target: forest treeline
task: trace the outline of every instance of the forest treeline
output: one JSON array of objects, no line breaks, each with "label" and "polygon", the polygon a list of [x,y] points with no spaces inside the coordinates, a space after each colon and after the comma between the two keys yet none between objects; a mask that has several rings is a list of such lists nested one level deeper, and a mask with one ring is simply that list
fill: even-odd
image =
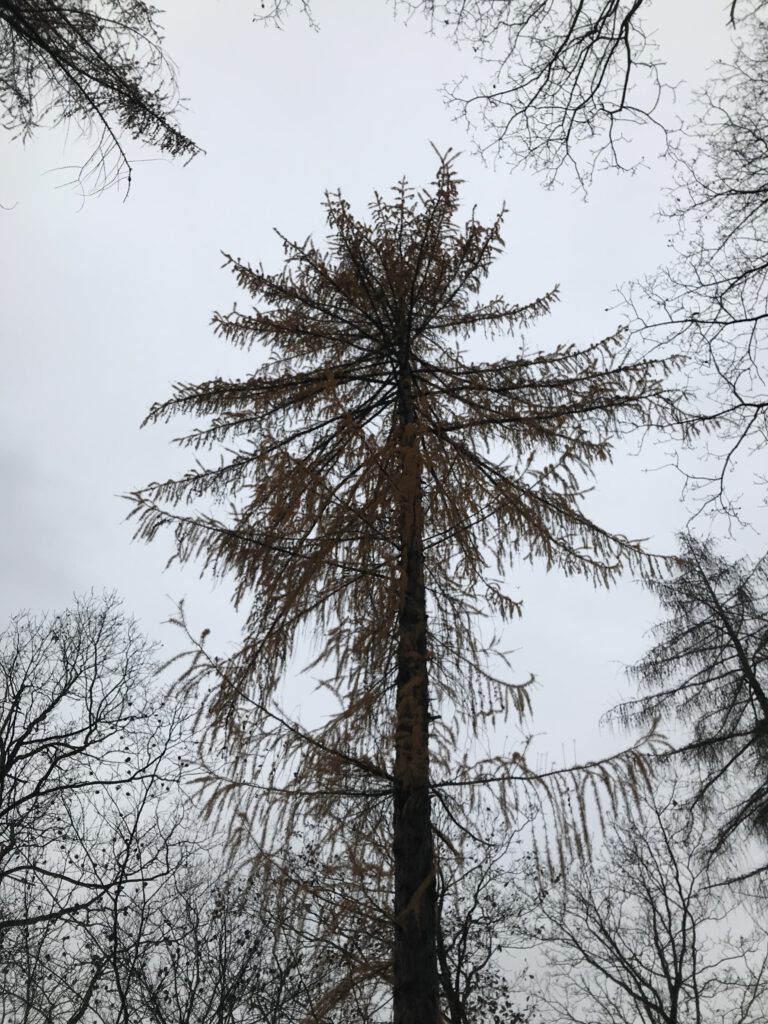
[{"label": "forest treeline", "polygon": [[[154,649],[112,596],[83,598],[57,617],[17,616],[0,638],[2,693],[0,801],[0,1011],[5,1021],[185,1024],[391,1020],[392,1012],[391,824],[386,811],[358,826],[359,860],[329,852],[327,819],[308,820],[277,849],[266,849],[250,828],[233,845],[218,821],[202,813],[197,789],[202,778],[232,785],[234,764],[224,751],[209,751],[202,768],[196,705],[158,677]],[[634,794],[612,800],[606,792],[592,852],[547,866],[530,842],[540,811],[533,799],[516,808],[503,828],[498,815],[481,806],[463,831],[440,812],[433,819],[437,848],[435,945],[441,1019],[452,1022],[665,1022],[718,1020],[739,1024],[764,1021],[768,998],[768,938],[762,889],[733,871],[755,861],[722,854],[736,821],[755,811],[766,786],[760,724],[739,667],[742,651],[724,639],[734,626],[754,666],[767,627],[754,579],[765,585],[765,567],[732,566],[694,544],[694,557],[663,594],[671,618],[659,627],[660,641],[636,669],[651,693],[616,714],[646,713],[658,702],[693,725],[689,742],[651,767],[653,777]],[[659,687],[655,666],[677,658],[688,668],[696,660],[686,638],[698,636],[701,673],[675,675],[676,685]],[[755,851],[764,851],[764,821],[757,812],[752,823]]]},{"label": "forest treeline", "polygon": [[[285,262],[277,271],[227,258],[249,306],[213,316],[216,334],[241,349],[266,351],[247,377],[182,383],[149,410],[146,425],[182,418],[189,470],[131,494],[138,538],[170,537],[177,559],[229,583],[244,626],[226,657],[178,611],[179,651],[163,664],[114,596],[85,596],[58,614],[15,616],[0,640],[0,1016],[18,1024],[208,1024],[439,1024],[689,1024],[759,1024],[768,1011],[768,558],[729,560],[712,537],[745,524],[729,470],[737,464],[764,489],[765,389],[766,3],[733,0],[723,18],[735,50],[687,110],[682,132],[659,123],[662,63],[649,43],[650,6],[643,1],[415,0],[394,5],[453,35],[492,76],[469,95],[447,96],[513,165],[526,164],[555,185],[570,169],[585,190],[603,166],[628,170],[624,134],[657,128],[678,180],[667,211],[679,228],[666,268],[625,288],[626,325],[609,337],[537,352],[517,342],[558,300],[556,288],[534,300],[488,295],[486,281],[503,246],[504,211],[484,225],[465,202],[454,156],[440,153],[434,182],[376,193],[362,218],[338,192],[325,195],[328,245],[283,239]],[[79,181],[92,191],[131,177],[127,138],[188,159],[200,151],[176,123],[176,71],[164,52],[155,10],[138,0],[93,4],[13,0],[0,6],[0,88],[9,129],[28,136],[47,120],[96,127],[98,144]],[[520,558],[606,587],[635,576],[657,596],[661,616],[647,653],[630,671],[635,693],[607,716],[627,735],[626,748],[612,756],[538,773],[507,741],[513,723],[531,723],[530,682],[515,680],[501,643],[483,624],[511,630],[522,609],[507,580]],[[588,514],[584,496],[630,435],[662,439],[676,451],[691,519],[676,551],[663,557]],[[291,665],[314,642],[308,660],[329,704],[321,721],[299,714]],[[496,359],[472,360],[472,338],[490,339]],[[280,21],[293,5],[285,0],[259,14]]]}]

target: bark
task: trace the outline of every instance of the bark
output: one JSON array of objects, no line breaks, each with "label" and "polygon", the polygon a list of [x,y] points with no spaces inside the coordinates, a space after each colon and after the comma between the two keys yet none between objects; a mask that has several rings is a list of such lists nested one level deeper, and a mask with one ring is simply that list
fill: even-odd
[{"label": "bark", "polygon": [[399,628],[396,689],[394,827],[393,846],[395,879],[393,981],[393,1024],[438,1024],[439,997],[436,943],[436,885],[432,837],[429,780],[429,702],[427,660],[427,616],[424,574],[423,513],[418,432],[410,374],[405,370],[401,379],[400,426],[401,460],[401,604]]}]

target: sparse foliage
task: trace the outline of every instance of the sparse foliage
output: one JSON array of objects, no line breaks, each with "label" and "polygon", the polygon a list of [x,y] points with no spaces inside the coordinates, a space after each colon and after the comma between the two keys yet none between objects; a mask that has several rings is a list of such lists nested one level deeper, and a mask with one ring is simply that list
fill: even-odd
[{"label": "sparse foliage", "polygon": [[764,380],[768,361],[768,244],[768,23],[757,14],[748,21],[731,62],[718,64],[718,74],[699,95],[694,118],[676,151],[677,183],[665,210],[672,226],[673,259],[662,271],[630,289],[627,296],[635,316],[635,328],[655,343],[661,340],[688,356],[688,375],[697,382],[697,408],[692,420],[709,427],[712,459],[694,469],[689,461],[677,459],[700,506],[739,516],[740,487],[748,483],[743,475],[728,479],[732,470],[740,463],[759,482],[766,483],[766,470],[759,457],[768,440],[768,394]]},{"label": "sparse foliage", "polygon": [[593,864],[574,868],[566,877],[540,887],[526,922],[531,943],[544,944],[545,965],[529,983],[544,1021],[559,1024],[678,1024],[683,1021],[698,1024],[715,1020],[728,1024],[761,1024],[768,1010],[768,957],[764,933],[718,891],[712,888],[700,855],[706,831],[676,801],[672,789],[643,801],[642,814],[616,820],[609,827],[604,846]]},{"label": "sparse foliage", "polygon": [[425,13],[434,29],[449,33],[490,72],[486,83],[470,85],[466,79],[445,88],[446,98],[471,128],[478,129],[478,144],[482,151],[499,153],[514,166],[525,165],[543,174],[545,182],[554,183],[564,170],[574,173],[579,181],[587,185],[596,166],[632,166],[638,159],[627,146],[626,130],[648,123],[661,127],[657,111],[663,90],[658,53],[645,27],[646,0],[594,0],[588,3],[559,0],[403,0],[397,5],[408,11]]},{"label": "sparse foliage", "polygon": [[[489,72],[486,82],[473,83],[470,74],[443,89],[447,102],[476,134],[480,150],[507,159],[513,167],[525,166],[542,173],[545,183],[552,184],[568,171],[585,187],[598,167],[634,169],[642,160],[633,144],[638,127],[653,125],[667,138],[670,125],[662,121],[661,102],[666,91],[671,93],[680,76],[664,74],[665,59],[654,40],[656,26],[648,0],[392,0],[392,7],[409,21],[423,15],[434,32],[448,36]],[[764,0],[732,0],[723,19],[732,30],[751,24],[768,6]],[[312,22],[312,0],[274,0],[260,10],[257,20],[281,22],[292,7],[298,8]]]},{"label": "sparse foliage", "polygon": [[[673,578],[657,580],[652,587],[669,617],[655,629],[657,642],[631,672],[644,694],[619,706],[611,715],[626,725],[642,724],[660,718],[685,729],[684,740],[668,756],[679,754],[702,770],[691,804],[717,811],[719,824],[712,838],[712,853],[734,852],[734,842],[752,833],[765,842],[768,835],[768,757],[765,743],[768,732],[768,561],[764,558],[753,564],[746,559],[731,563],[716,552],[712,544],[683,534],[679,570]],[[725,870],[735,873],[732,862]]]},{"label": "sparse foliage", "polygon": [[125,1021],[137,1019],[150,1024],[227,1024],[235,1020],[242,1024],[298,1024],[311,1018],[311,992],[314,984],[303,973],[304,956],[300,946],[292,945],[268,912],[262,885],[246,887],[242,874],[228,868],[216,851],[193,857],[150,896],[141,891],[136,894],[126,915],[119,920],[119,954],[113,965],[129,1011]]},{"label": "sparse foliage", "polygon": [[520,944],[516,925],[523,905],[510,881],[516,876],[520,859],[513,856],[513,849],[525,840],[528,823],[522,814],[519,830],[499,830],[494,820],[476,823],[476,833],[482,831],[473,844],[464,843],[462,860],[444,859],[438,865],[438,916],[437,947],[443,1016],[445,1024],[472,1024],[479,1021],[503,1020],[507,1024],[523,1024],[531,1019],[529,1003],[521,993],[515,975],[520,971],[514,959],[515,947]]},{"label": "sparse foliage", "polygon": [[[496,789],[502,814],[512,815],[521,785],[537,782],[520,753],[472,761],[458,752],[465,736],[481,737],[494,721],[528,709],[528,687],[509,683],[499,642],[483,637],[477,617],[484,612],[508,622],[520,609],[497,574],[521,555],[607,585],[627,566],[652,572],[653,561],[638,544],[596,525],[580,507],[584,484],[594,466],[609,461],[614,441],[624,428],[665,418],[670,398],[662,381],[666,366],[654,360],[633,360],[618,334],[581,350],[571,345],[532,354],[508,339],[548,311],[556,292],[523,306],[477,296],[501,245],[501,215],[487,228],[473,216],[458,225],[459,183],[450,159],[444,159],[432,190],[415,193],[403,181],[389,202],[377,194],[367,223],[356,219],[340,194],[326,196],[330,250],[285,241],[287,268],[275,275],[231,259],[238,282],[256,303],[254,310],[215,316],[216,330],[237,346],[265,345],[271,356],[243,380],[177,385],[173,398],[152,408],[150,423],[190,414],[207,421],[179,440],[186,449],[220,451],[221,461],[197,465],[180,479],[152,484],[134,496],[139,536],[149,540],[169,528],[181,561],[199,560],[214,577],[233,576],[236,602],[246,607],[243,642],[226,660],[210,657],[201,640],[182,680],[189,691],[200,687],[214,742],[227,741],[230,771],[210,777],[212,806],[228,801],[239,809],[238,827],[259,835],[265,861],[309,820],[323,829],[328,857],[341,856],[372,880],[380,852],[390,847],[394,896],[394,1018],[396,1022],[437,1020],[436,899],[432,803],[458,823],[469,822],[479,784]],[[276,704],[276,690],[299,636],[313,629],[331,710],[322,726],[301,725]],[[507,350],[494,362],[469,362],[460,345],[479,330]],[[605,777],[636,769],[636,752],[599,770]],[[225,516],[215,516],[210,501],[228,504]]]},{"label": "sparse foliage", "polygon": [[3,127],[25,140],[44,124],[70,123],[95,139],[95,150],[78,176],[84,191],[99,191],[119,181],[130,187],[131,161],[123,146],[122,136],[156,147],[162,153],[191,159],[200,148],[178,128],[172,117],[178,106],[175,68],[164,51],[156,19],[157,9],[140,0],[6,0],[0,4],[0,104],[3,109]]}]

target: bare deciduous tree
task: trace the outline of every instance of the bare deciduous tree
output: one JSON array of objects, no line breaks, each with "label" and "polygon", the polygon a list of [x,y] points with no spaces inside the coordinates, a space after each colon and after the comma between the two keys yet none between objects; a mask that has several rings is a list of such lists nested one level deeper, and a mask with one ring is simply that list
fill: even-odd
[{"label": "bare deciduous tree", "polygon": [[698,396],[692,420],[710,428],[712,460],[694,468],[689,461],[677,459],[699,503],[699,509],[722,510],[739,517],[739,487],[747,484],[742,475],[736,488],[728,473],[738,464],[754,465],[753,477],[766,483],[766,468],[759,459],[768,438],[768,393],[766,389],[768,298],[768,116],[768,23],[756,15],[747,22],[748,31],[740,38],[732,62],[718,64],[718,72],[698,97],[696,119],[692,118],[676,151],[677,183],[665,211],[672,224],[673,259],[662,271],[626,291],[637,329],[654,344],[662,340],[688,356],[689,376],[696,381]]},{"label": "bare deciduous tree", "polygon": [[507,1024],[522,1024],[530,1020],[530,1002],[521,991],[515,954],[520,945],[517,921],[523,909],[523,902],[512,882],[517,876],[521,861],[514,853],[515,847],[523,843],[530,822],[521,814],[519,828],[500,830],[494,816],[476,821],[475,842],[462,844],[462,859],[444,859],[438,866],[438,921],[437,946],[443,1013],[445,1024],[470,1024],[474,1022],[503,1020]]},{"label": "bare deciduous tree", "polygon": [[674,790],[660,791],[644,800],[640,816],[616,819],[608,828],[604,847],[593,864],[571,870],[566,877],[539,887],[526,923],[531,943],[544,945],[546,970],[538,970],[529,982],[544,1021],[562,1024],[683,1024],[699,1024],[716,1019],[724,1024],[760,1024],[768,1009],[768,959],[764,933],[711,885],[700,855],[706,832],[675,800]]},{"label": "bare deciduous tree", "polygon": [[[151,828],[156,803],[178,777],[178,767],[169,756],[174,745],[180,752],[183,709],[167,710],[151,686],[153,674],[152,648],[130,620],[121,614],[116,598],[78,600],[71,610],[52,617],[17,616],[3,633],[0,651],[0,880],[4,909],[0,930],[50,918],[69,917],[140,871],[143,822]],[[101,822],[113,821],[114,858],[108,858],[107,872],[93,844]],[[37,891],[37,912],[14,916],[13,896],[32,885]],[[58,891],[49,907],[44,893]]]},{"label": "bare deciduous tree", "polygon": [[175,869],[177,818],[164,804],[178,783],[183,752],[183,707],[166,707],[153,686],[153,649],[121,611],[115,597],[82,599],[61,615],[42,617],[19,614],[0,637],[0,944],[3,971],[0,986],[5,1017],[22,1007],[27,1020],[48,1020],[54,1005],[63,1020],[80,1020],[104,971],[103,958],[88,947],[87,936],[98,919],[105,935],[114,930],[105,923],[118,912],[128,890],[155,884]]},{"label": "bare deciduous tree", "polygon": [[[235,601],[248,607],[242,644],[228,659],[213,659],[200,643],[183,679],[190,690],[205,682],[211,694],[204,702],[216,743],[225,737],[232,768],[213,782],[212,802],[239,801],[237,823],[282,850],[307,818],[323,829],[328,850],[372,877],[378,851],[391,849],[394,898],[393,994],[395,1023],[437,1021],[438,985],[433,801],[455,822],[469,823],[479,786],[500,788],[502,813],[513,814],[515,785],[535,781],[521,754],[487,757],[474,764],[456,754],[463,736],[481,735],[496,718],[526,711],[529,691],[503,678],[503,653],[476,628],[479,611],[509,620],[520,610],[488,565],[501,571],[520,554],[607,585],[628,565],[651,571],[654,563],[638,544],[595,524],[581,508],[584,477],[607,459],[622,428],[666,415],[665,364],[629,357],[618,334],[581,350],[566,344],[549,353],[509,350],[509,335],[548,311],[556,292],[524,306],[476,297],[501,246],[501,216],[486,228],[473,217],[458,225],[459,183],[450,159],[444,159],[433,189],[415,194],[403,181],[390,201],[375,197],[368,222],[356,220],[340,194],[326,197],[330,250],[285,241],[287,268],[275,276],[233,259],[237,281],[257,304],[253,311],[215,316],[218,331],[237,346],[266,345],[272,357],[242,380],[178,385],[173,398],[152,408],[149,422],[190,414],[207,420],[180,441],[193,450],[218,449],[224,458],[209,467],[199,464],[180,479],[153,484],[134,496],[139,536],[149,540],[169,528],[181,561],[200,558],[210,574],[235,578]],[[332,710],[321,727],[301,726],[275,704],[275,691],[299,636],[310,627],[320,639],[316,666],[326,666]],[[495,362],[468,362],[460,344],[479,329],[510,352]],[[638,755],[633,751],[593,774],[637,771]],[[223,518],[212,514],[209,499],[232,502]],[[375,840],[370,822],[388,821]]]},{"label": "bare deciduous tree", "polygon": [[300,947],[291,945],[266,909],[269,905],[262,885],[246,887],[244,874],[227,866],[220,854],[210,850],[194,855],[152,893],[138,890],[117,922],[118,937],[111,963],[114,993],[121,992],[126,1008],[125,1021],[141,1020],[151,1024],[255,1024],[297,1024],[310,1018],[312,984],[303,976],[303,956]]},{"label": "bare deciduous tree", "polygon": [[[666,62],[653,40],[652,4],[645,0],[403,0],[392,0],[392,6],[409,20],[424,15],[435,32],[448,35],[490,73],[486,82],[472,85],[469,76],[444,88],[445,97],[471,129],[479,129],[478,142],[481,150],[501,155],[515,167],[523,165],[543,173],[546,183],[553,184],[565,170],[572,171],[583,185],[588,185],[596,166],[631,169],[642,159],[631,147],[637,127],[651,123],[666,133],[668,127],[659,121],[659,106],[664,90],[670,87],[662,72]],[[733,30],[749,23],[767,7],[765,0],[731,0],[724,20]],[[297,7],[312,21],[312,0],[272,0],[260,10],[257,20],[281,22],[292,7]]]}]

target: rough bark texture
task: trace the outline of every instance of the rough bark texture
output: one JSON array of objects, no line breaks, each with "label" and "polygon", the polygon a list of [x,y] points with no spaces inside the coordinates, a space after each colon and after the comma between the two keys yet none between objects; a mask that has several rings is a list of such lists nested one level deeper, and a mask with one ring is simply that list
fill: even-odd
[{"label": "rough bark texture", "polygon": [[394,1024],[437,1024],[439,1013],[438,976],[436,946],[436,888],[431,825],[429,779],[429,743],[426,598],[424,577],[423,518],[419,445],[410,375],[406,372],[402,382],[400,414],[402,491],[401,528],[402,554],[402,600],[400,616],[396,692],[394,829],[395,917],[394,931],[393,996]]}]

